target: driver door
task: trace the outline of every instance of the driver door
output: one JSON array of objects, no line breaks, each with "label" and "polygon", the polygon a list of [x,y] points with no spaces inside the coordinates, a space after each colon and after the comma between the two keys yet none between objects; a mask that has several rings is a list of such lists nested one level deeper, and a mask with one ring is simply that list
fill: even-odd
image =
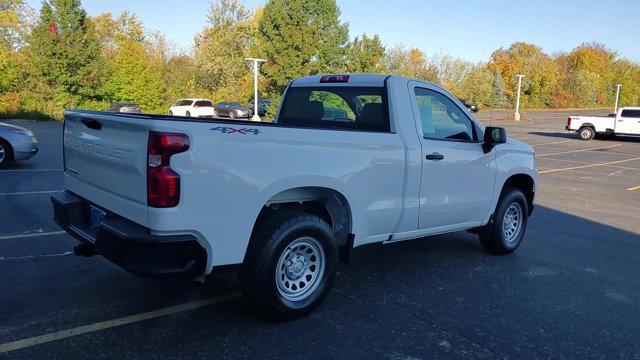
[{"label": "driver door", "polygon": [[417,83],[410,90],[422,148],[422,177],[420,193],[420,208],[419,225],[421,229],[432,229],[434,233],[457,230],[476,226],[484,219],[492,202],[496,172],[495,151],[485,155],[482,144],[482,129],[451,97],[440,89],[426,84]]}]

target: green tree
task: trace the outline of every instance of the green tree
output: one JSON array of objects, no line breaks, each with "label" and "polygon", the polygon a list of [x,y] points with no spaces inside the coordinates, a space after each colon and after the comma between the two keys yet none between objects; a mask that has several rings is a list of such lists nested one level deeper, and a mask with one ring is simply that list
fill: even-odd
[{"label": "green tree", "polygon": [[364,32],[361,37],[356,36],[354,40],[348,44],[346,51],[347,57],[347,71],[351,73],[381,73],[385,72],[385,48],[382,44],[379,35],[375,35],[371,38],[367,36]]},{"label": "green tree", "polygon": [[34,28],[29,38],[30,70],[33,80],[31,89],[45,106],[42,110],[47,114],[59,117],[65,108],[81,106],[98,102],[102,99],[99,91],[104,81],[104,69],[100,52],[100,45],[95,36],[94,29],[85,12],[80,6],[80,0],[50,0],[43,2],[38,23]]},{"label": "green tree", "polygon": [[640,66],[625,59],[615,61],[614,66],[614,83],[621,84],[619,103],[622,106],[640,106]]},{"label": "green tree", "polygon": [[525,78],[523,79],[522,88],[524,95],[521,99],[521,106],[524,108],[541,108],[550,107],[553,103],[553,94],[556,90],[558,83],[558,69],[554,60],[549,56],[543,52],[541,48],[535,45],[522,42],[513,43],[508,49],[498,49],[492,55],[489,64],[490,68],[500,72],[503,79],[506,84],[505,89],[508,96],[512,101],[516,98],[518,80],[515,74],[524,74]]},{"label": "green tree", "polygon": [[503,109],[508,108],[511,106],[509,99],[505,91],[505,87],[504,82],[502,76],[500,72],[496,70],[493,71],[492,91],[490,99],[490,107],[493,108]]},{"label": "green tree", "polygon": [[467,89],[464,88],[466,79],[474,65],[470,62],[447,55],[438,55],[432,61],[436,71],[436,82],[458,97],[467,97]]},{"label": "green tree", "polygon": [[470,68],[461,85],[461,97],[469,99],[483,107],[493,107],[492,100],[492,96],[494,89],[494,74],[487,68],[486,63],[479,63],[474,65]]},{"label": "green tree", "polygon": [[269,0],[265,6],[259,22],[258,32],[260,47],[254,50],[262,57],[268,60],[261,68],[267,80],[268,91],[274,98],[281,93],[290,81],[298,77],[323,73],[339,72],[345,70],[345,52],[348,39],[348,25],[341,23],[339,19],[340,12],[335,0]]},{"label": "green tree", "polygon": [[27,76],[27,69],[25,69],[26,55],[24,47],[29,30],[29,18],[31,17],[32,9],[26,5],[23,0],[0,0],[0,114],[13,115],[20,110],[20,92]]},{"label": "green tree", "polygon": [[125,38],[118,41],[118,49],[115,56],[111,73],[104,89],[105,94],[110,101],[132,101],[138,103],[144,112],[153,112],[160,113],[165,111],[165,86],[162,75],[161,69],[154,62],[150,61],[150,56],[148,52],[145,48],[143,42]]},{"label": "green tree", "polygon": [[211,3],[210,9],[207,16],[208,22],[204,30],[195,37],[195,58],[199,75],[197,79],[198,86],[204,89],[218,100],[237,100],[237,96],[244,97],[249,93],[252,83],[250,77],[249,63],[243,59],[248,55],[251,31],[250,22],[250,12],[239,0],[219,0]]},{"label": "green tree", "polygon": [[433,82],[437,82],[437,70],[426,54],[426,53],[416,48],[407,48],[400,45],[389,49],[386,51],[385,62],[386,69],[389,73],[404,76],[420,79]]}]

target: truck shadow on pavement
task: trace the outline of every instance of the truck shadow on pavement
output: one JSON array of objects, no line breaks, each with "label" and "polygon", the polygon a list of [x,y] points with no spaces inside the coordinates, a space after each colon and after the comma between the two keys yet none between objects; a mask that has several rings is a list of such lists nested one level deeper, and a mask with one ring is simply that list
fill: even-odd
[{"label": "truck shadow on pavement", "polygon": [[[637,274],[640,257],[640,235],[636,232],[610,226],[538,205],[530,221],[524,242],[514,254],[507,256],[491,256],[482,249],[475,235],[461,232],[387,245],[370,245],[355,249],[349,264],[340,266],[334,287],[323,305],[306,318],[289,323],[273,322],[243,300],[235,300],[60,341],[21,350],[12,354],[23,358],[62,357],[74,352],[85,356],[117,357],[127,354],[198,358],[213,356],[217,358],[236,357],[324,358],[330,350],[334,357],[376,358],[472,357],[477,358],[514,357],[605,357],[615,354],[622,357],[632,357],[640,351],[636,336],[640,331],[640,279]],[[177,301],[192,301],[237,291],[238,285],[235,276],[225,273],[213,276],[203,285],[139,279],[97,259],[61,258],[44,262],[15,263],[13,267],[0,261],[0,273],[4,273],[0,300],[4,321],[0,328],[2,342],[175,305]]]},{"label": "truck shadow on pavement", "polygon": [[[274,323],[264,319],[243,300],[229,306],[237,308],[233,329],[250,341],[241,346],[257,350],[263,342],[276,349],[287,344],[281,337],[296,336],[299,343],[313,342],[318,349],[328,346],[339,349],[352,348],[356,343],[361,349],[360,356],[398,353],[421,357],[432,352],[452,355],[467,352],[480,356],[546,357],[554,354],[604,356],[620,351],[636,354],[640,347],[632,339],[640,330],[640,278],[635,275],[640,258],[640,234],[620,229],[538,205],[521,248],[510,256],[492,256],[483,251],[475,235],[463,232],[387,245],[370,245],[355,249],[349,265],[341,265],[334,289],[324,305],[306,319],[286,324]],[[320,337],[313,336],[309,329],[325,329]],[[441,347],[444,340],[452,347]]]}]

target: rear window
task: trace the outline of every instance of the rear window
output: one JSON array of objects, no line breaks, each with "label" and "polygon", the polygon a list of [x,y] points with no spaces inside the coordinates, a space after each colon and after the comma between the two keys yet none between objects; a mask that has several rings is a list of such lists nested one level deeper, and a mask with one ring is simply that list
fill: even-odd
[{"label": "rear window", "polygon": [[212,101],[202,100],[200,101],[196,101],[194,105],[194,106],[203,107],[211,107],[213,106],[211,102]]},{"label": "rear window", "polygon": [[331,129],[348,129],[381,132],[390,132],[390,126],[385,88],[380,87],[290,87],[284,100],[278,121],[279,124]]},{"label": "rear window", "polygon": [[623,110],[621,114],[622,117],[633,118],[640,118],[640,110]]}]

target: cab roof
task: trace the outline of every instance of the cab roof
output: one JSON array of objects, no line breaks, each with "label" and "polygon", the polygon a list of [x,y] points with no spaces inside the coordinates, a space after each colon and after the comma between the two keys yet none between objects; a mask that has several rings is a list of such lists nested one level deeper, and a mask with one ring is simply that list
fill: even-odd
[{"label": "cab roof", "polygon": [[[384,74],[326,74],[322,75],[317,75],[304,77],[293,80],[291,84],[292,87],[305,87],[322,85],[325,86],[351,86],[382,87],[385,81],[390,75]],[[322,77],[337,77],[339,76],[348,77],[348,81],[334,82],[321,82]]]}]

